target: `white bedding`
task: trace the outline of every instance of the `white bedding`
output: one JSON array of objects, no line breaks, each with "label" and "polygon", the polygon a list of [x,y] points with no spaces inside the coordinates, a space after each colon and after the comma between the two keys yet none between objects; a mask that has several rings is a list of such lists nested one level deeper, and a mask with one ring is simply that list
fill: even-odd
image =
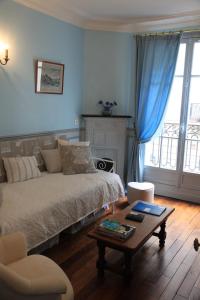
[{"label": "white bedding", "polygon": [[92,212],[101,208],[104,204],[116,201],[119,197],[124,196],[124,190],[120,179],[117,174],[100,171],[98,173],[88,174],[64,175],[61,173],[51,174],[43,173],[42,177],[20,182],[10,184],[8,183],[0,183],[0,202],[2,202],[0,208],[0,233],[4,234],[16,231],[22,231],[26,236],[29,250],[37,246],[60,232]]}]

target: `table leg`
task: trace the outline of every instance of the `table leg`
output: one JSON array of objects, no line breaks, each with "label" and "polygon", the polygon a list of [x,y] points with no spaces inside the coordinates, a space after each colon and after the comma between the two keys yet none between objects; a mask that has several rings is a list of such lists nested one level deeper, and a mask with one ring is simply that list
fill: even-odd
[{"label": "table leg", "polygon": [[125,268],[124,273],[125,279],[129,280],[131,278],[132,274],[132,254],[130,253],[124,253],[125,264]]},{"label": "table leg", "polygon": [[165,230],[166,226],[166,221],[164,221],[160,226],[160,231],[158,236],[159,238],[159,244],[160,248],[164,247],[165,243],[166,236],[167,234]]},{"label": "table leg", "polygon": [[98,254],[99,255],[98,258],[96,265],[96,266],[98,270],[98,275],[99,277],[103,277],[104,275],[104,271],[106,263],[105,256],[105,246],[102,242],[98,241],[97,240]]}]

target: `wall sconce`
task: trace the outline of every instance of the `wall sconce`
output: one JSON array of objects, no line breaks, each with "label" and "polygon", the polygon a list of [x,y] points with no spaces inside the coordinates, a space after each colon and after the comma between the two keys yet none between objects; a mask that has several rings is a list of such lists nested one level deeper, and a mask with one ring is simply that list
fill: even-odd
[{"label": "wall sconce", "polygon": [[0,43],[0,56],[1,58],[1,53],[5,52],[4,53],[4,57],[1,59],[0,57],[0,64],[5,65],[6,65],[9,60],[8,55],[8,46],[2,43]]}]

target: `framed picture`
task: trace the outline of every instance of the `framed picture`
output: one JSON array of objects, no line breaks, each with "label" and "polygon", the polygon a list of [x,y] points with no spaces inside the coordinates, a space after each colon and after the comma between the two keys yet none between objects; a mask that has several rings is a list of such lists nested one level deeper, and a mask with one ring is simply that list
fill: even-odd
[{"label": "framed picture", "polygon": [[64,64],[56,63],[48,61],[37,60],[36,63],[36,71],[35,92],[37,93],[58,94],[63,94],[63,90],[64,72]]}]

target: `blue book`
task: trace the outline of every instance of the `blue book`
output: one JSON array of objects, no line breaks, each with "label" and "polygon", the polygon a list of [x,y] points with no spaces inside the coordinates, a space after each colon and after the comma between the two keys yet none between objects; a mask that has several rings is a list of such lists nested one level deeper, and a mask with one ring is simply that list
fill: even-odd
[{"label": "blue book", "polygon": [[153,215],[158,216],[160,216],[166,209],[166,207],[161,206],[157,205],[142,201],[139,200],[132,208],[132,210]]}]

